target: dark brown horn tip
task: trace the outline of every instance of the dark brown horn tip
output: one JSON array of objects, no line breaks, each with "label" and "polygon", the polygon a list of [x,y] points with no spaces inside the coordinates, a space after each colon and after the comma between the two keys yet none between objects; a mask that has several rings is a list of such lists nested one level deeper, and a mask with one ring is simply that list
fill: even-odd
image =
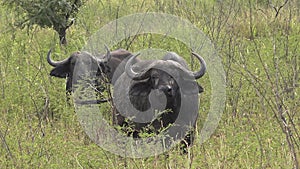
[{"label": "dark brown horn tip", "polygon": [[125,66],[125,71],[128,76],[132,79],[135,80],[139,78],[141,76],[140,73],[138,73],[134,71],[133,72],[132,66],[134,63],[135,58],[141,54],[139,53],[136,54],[131,56],[129,60],[127,62]]},{"label": "dark brown horn tip", "polygon": [[108,51],[109,51],[109,49],[107,45],[105,44],[104,43],[105,50]]},{"label": "dark brown horn tip", "polygon": [[205,74],[206,70],[206,63],[204,59],[198,54],[196,52],[192,52],[192,55],[196,57],[199,61],[201,66],[200,70],[196,72],[193,72],[194,77],[196,78],[194,79],[198,79],[200,78]]},{"label": "dark brown horn tip", "polygon": [[48,52],[48,55],[46,56],[51,55],[53,48],[50,48]]},{"label": "dark brown horn tip", "polygon": [[50,48],[50,49],[47,54],[47,61],[51,66],[55,67],[58,66],[54,63],[53,62],[50,57],[51,57],[51,55],[53,48]]},{"label": "dark brown horn tip", "polygon": [[47,57],[47,61],[51,66],[56,67],[60,65],[68,63],[70,59],[70,57],[65,59],[61,61],[55,61],[51,59],[51,57],[52,47],[48,52]]},{"label": "dark brown horn tip", "polygon": [[102,61],[107,62],[111,59],[111,57],[110,51],[107,45],[105,43],[104,46],[106,51],[106,55],[104,60]]}]

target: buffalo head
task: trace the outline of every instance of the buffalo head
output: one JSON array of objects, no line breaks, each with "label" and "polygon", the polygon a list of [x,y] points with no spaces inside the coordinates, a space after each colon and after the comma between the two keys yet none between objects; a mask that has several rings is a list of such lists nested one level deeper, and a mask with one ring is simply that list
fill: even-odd
[{"label": "buffalo head", "polygon": [[[157,95],[157,99],[151,99],[152,94],[150,98],[153,102],[157,101],[160,102],[160,95],[165,95],[167,98],[167,108],[173,109],[174,105],[168,105],[175,101],[178,102],[180,97],[180,92],[196,92],[194,91],[179,91],[178,81],[188,89],[193,90],[197,90],[200,94],[204,89],[194,80],[201,78],[205,74],[206,68],[206,64],[203,58],[195,53],[191,53],[196,57],[200,63],[201,69],[195,72],[189,71],[187,64],[184,59],[173,52],[168,52],[162,60],[146,61],[140,61],[139,63],[135,58],[139,55],[136,55],[130,59],[127,63],[125,68],[127,76],[133,80],[132,88],[130,96],[139,96],[144,95],[140,93],[144,93],[146,97],[152,90]],[[137,109],[142,110],[146,109],[151,105],[147,104],[138,104]],[[136,64],[133,64],[132,61],[137,62]],[[193,88],[192,86],[197,86],[197,88]],[[191,87],[186,86],[191,84]],[[134,70],[134,68],[139,70]]]},{"label": "buffalo head", "polygon": [[[118,110],[117,118],[122,121],[117,121],[118,125],[133,126],[134,133],[132,133],[134,137],[138,137],[140,131],[144,131],[157,133],[171,124],[177,123],[173,126],[179,126],[188,124],[193,125],[198,116],[198,93],[203,91],[202,87],[196,82],[196,79],[202,78],[206,71],[206,64],[203,58],[196,53],[192,53],[200,63],[200,69],[194,72],[189,70],[187,64],[183,58],[172,52],[168,52],[161,60],[136,60],[137,55],[130,58],[126,64],[125,71],[117,82],[115,87],[116,93],[114,100]],[[176,130],[172,130],[169,134],[177,138],[178,134]],[[126,101],[128,97],[121,94],[128,92],[129,97],[129,101]],[[187,136],[186,142],[190,143],[191,136]],[[152,112],[156,110],[163,113],[156,114]],[[177,117],[182,120],[177,121]],[[155,117],[149,121],[149,118]]]},{"label": "buffalo head", "polygon": [[94,83],[98,91],[102,91],[104,89],[101,85],[102,82],[111,83],[114,81],[113,78],[117,78],[123,73],[126,62],[132,54],[128,51],[123,49],[119,49],[114,51],[110,51],[106,46],[107,53],[99,57],[95,57],[87,52],[75,52],[69,57],[61,61],[53,61],[51,58],[51,51],[50,49],[47,56],[47,60],[50,65],[54,67],[51,71],[49,75],[61,78],[67,78],[66,85],[66,92],[70,94],[73,89],[72,84],[76,84],[78,80],[82,79],[82,77],[92,73],[96,76],[96,80]]},{"label": "buffalo head", "polygon": [[[78,83],[78,80],[81,80],[89,75],[93,72],[97,75],[99,75],[103,68],[103,63],[107,63],[107,59],[106,57],[102,59],[94,57],[94,56],[89,53],[84,51],[82,52],[76,52],[72,54],[71,55],[71,56],[61,61],[53,61],[51,58],[51,54],[52,50],[50,49],[47,55],[47,60],[50,65],[54,67],[51,71],[50,74],[52,76],[62,78],[67,78],[66,83],[66,92],[69,93],[72,91],[73,85]],[[109,55],[109,51],[108,50],[107,55]]]}]

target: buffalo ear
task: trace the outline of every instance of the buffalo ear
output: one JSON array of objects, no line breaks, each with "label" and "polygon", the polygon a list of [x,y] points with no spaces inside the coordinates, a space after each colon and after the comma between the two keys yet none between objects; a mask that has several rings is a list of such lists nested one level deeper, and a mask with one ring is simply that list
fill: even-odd
[{"label": "buffalo ear", "polygon": [[200,85],[197,83],[198,88],[199,92],[200,93],[204,92],[204,88]]},{"label": "buffalo ear", "polygon": [[50,75],[53,76],[61,78],[66,78],[69,74],[70,73],[69,66],[61,65],[58,66],[51,70]]}]

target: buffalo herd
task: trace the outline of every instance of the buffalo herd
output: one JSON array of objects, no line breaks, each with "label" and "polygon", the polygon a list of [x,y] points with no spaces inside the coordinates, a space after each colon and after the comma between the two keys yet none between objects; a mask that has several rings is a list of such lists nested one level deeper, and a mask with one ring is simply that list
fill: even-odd
[{"label": "buffalo herd", "polygon": [[[55,61],[51,59],[51,54],[52,50],[49,50],[47,57],[48,63],[55,68],[51,70],[50,75],[61,78],[66,78],[66,91],[68,95],[74,92],[74,86],[87,75],[93,77],[84,80],[90,80],[90,83],[95,85],[95,91],[100,94],[106,90],[111,90],[106,88],[111,85],[113,89],[113,106],[112,114],[113,124],[121,126],[128,136],[135,138],[139,138],[142,132],[158,134],[165,129],[174,126],[180,126],[182,127],[171,131],[167,134],[176,136],[183,134],[179,131],[186,125],[189,125],[181,140],[183,147],[185,148],[191,145],[194,138],[194,131],[198,114],[198,96],[203,90],[196,80],[202,77],[206,71],[206,64],[203,58],[198,54],[194,52],[190,53],[197,59],[200,65],[200,69],[196,71],[190,71],[188,65],[184,59],[174,52],[167,52],[162,59],[144,60],[138,58],[139,54],[133,54],[127,50],[121,49],[111,51],[106,47],[107,53],[97,56],[83,51],[74,53],[69,57],[61,61]],[[99,103],[106,102],[109,98],[98,101],[92,103]]]}]

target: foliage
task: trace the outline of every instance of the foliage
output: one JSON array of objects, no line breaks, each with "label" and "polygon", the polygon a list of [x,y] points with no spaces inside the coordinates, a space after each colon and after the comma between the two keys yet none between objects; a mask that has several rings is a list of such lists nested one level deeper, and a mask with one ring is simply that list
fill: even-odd
[{"label": "foliage", "polygon": [[43,28],[53,28],[59,35],[61,44],[66,44],[66,38],[65,40],[66,31],[73,23],[76,16],[79,11],[79,8],[83,5],[84,1],[80,0],[22,0],[18,1],[10,0],[6,0],[2,2],[16,10],[18,16],[17,17],[16,26],[22,28],[26,27],[31,28],[35,25],[38,25]]},{"label": "foliage", "polygon": [[[114,19],[138,12],[165,12],[176,15],[189,20],[199,28],[203,30],[214,43],[222,60],[226,72],[227,92],[226,108],[223,114],[222,119],[216,131],[205,143],[201,144],[196,140],[188,155],[180,155],[179,146],[162,155],[141,159],[122,158],[100,148],[88,138],[79,122],[73,107],[68,105],[65,99],[65,80],[48,77],[51,69],[46,60],[46,54],[53,40],[51,31],[47,29],[38,29],[32,34],[28,35],[26,31],[15,29],[10,23],[24,18],[18,10],[10,12],[4,7],[0,6],[0,119],[0,167],[6,168],[148,168],[298,168],[300,159],[300,142],[299,138],[300,112],[299,102],[300,98],[299,78],[300,28],[299,19],[300,5],[299,1],[290,0],[279,10],[285,1],[273,1],[272,6],[267,5],[261,1],[249,0],[212,1],[208,0],[200,1],[175,1],[171,0],[139,1],[134,0],[118,1],[104,1],[92,0],[86,2],[86,6],[77,14],[78,20],[70,29],[68,44],[65,50],[57,48],[53,57],[58,60],[68,57],[73,52],[82,48],[89,37],[105,24]],[[180,53],[192,64],[189,58],[189,50],[181,43],[173,39],[157,35],[143,35],[127,39],[113,48],[127,48],[134,52],[144,48],[161,48]],[[199,117],[196,134],[198,140],[199,133],[209,110],[210,90],[211,82],[208,75],[199,81],[206,91],[201,96]],[[110,112],[108,107],[105,112]]]}]

